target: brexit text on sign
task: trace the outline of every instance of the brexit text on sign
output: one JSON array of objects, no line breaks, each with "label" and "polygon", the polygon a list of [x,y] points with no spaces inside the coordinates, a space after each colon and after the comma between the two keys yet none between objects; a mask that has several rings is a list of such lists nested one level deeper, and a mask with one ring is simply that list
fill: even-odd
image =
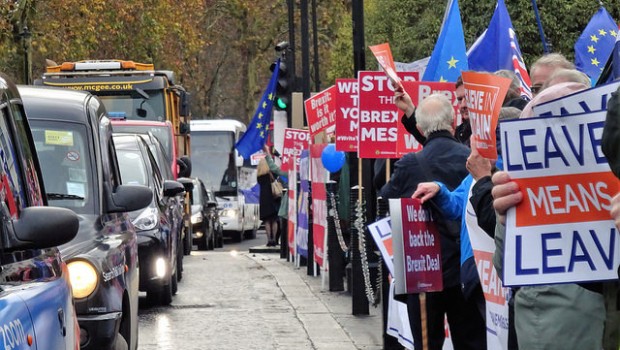
[{"label": "brexit text on sign", "polygon": [[609,213],[611,199],[618,191],[618,181],[611,172],[601,149],[601,141],[606,111],[587,114],[508,121],[501,123],[501,135],[505,169],[518,184],[523,196],[523,201],[507,213],[504,277],[505,285],[510,286],[617,279],[617,269],[620,263],[620,238]]},{"label": "brexit text on sign", "polygon": [[[407,153],[415,151],[419,145],[412,135],[407,132],[399,121],[399,110],[394,103],[394,89],[388,77],[381,72],[367,72],[358,73],[359,91],[359,117],[358,140],[358,154],[360,158],[398,158]],[[417,81],[419,76],[417,72],[401,72],[397,73],[403,81]],[[404,145],[403,149],[399,149],[400,144]]]},{"label": "brexit text on sign", "polygon": [[301,153],[304,149],[308,149],[309,139],[309,134],[307,130],[294,129],[290,128],[286,128],[284,132],[283,151],[281,169],[283,171],[288,171],[293,168],[291,164],[296,163],[298,169]]},{"label": "brexit text on sign", "polygon": [[311,137],[332,126],[335,126],[336,120],[336,86],[332,86],[311,97],[304,102],[307,121]]},{"label": "brexit text on sign", "polygon": [[419,199],[407,198],[389,199],[390,214],[392,226],[393,254],[396,285],[396,294],[404,294],[438,291],[443,290],[440,242],[440,238],[431,212],[422,206]]}]

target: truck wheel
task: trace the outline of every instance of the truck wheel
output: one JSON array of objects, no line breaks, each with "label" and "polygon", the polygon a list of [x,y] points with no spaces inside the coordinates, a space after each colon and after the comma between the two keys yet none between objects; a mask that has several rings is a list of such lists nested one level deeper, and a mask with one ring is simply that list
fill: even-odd
[{"label": "truck wheel", "polygon": [[243,241],[244,235],[244,231],[237,231],[233,232],[233,240],[238,243],[241,243]]},{"label": "truck wheel", "polygon": [[122,334],[118,333],[114,344],[113,350],[128,350],[128,345]]}]

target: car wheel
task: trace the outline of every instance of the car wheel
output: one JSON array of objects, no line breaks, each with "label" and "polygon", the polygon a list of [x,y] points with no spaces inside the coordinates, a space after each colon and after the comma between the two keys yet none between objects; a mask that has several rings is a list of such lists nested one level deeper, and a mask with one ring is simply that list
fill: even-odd
[{"label": "car wheel", "polygon": [[203,251],[208,249],[208,239],[206,233],[203,233],[203,235],[199,240],[197,245],[199,250]]},{"label": "car wheel", "polygon": [[189,226],[184,226],[185,235],[184,240],[184,249],[183,251],[184,255],[189,255],[191,254],[192,246],[192,236],[193,234],[191,225]]},{"label": "car wheel", "polygon": [[171,275],[170,278],[165,285],[156,286],[151,289],[147,291],[147,301],[152,305],[157,305],[166,306],[170,304],[172,300],[172,294],[173,296],[172,287],[172,277],[176,280],[176,276]]},{"label": "car wheel", "polygon": [[114,344],[113,350],[128,350],[129,348],[127,343],[122,334],[118,333]]},{"label": "car wheel", "polygon": [[233,235],[233,241],[238,242],[236,243],[240,243],[243,241],[244,235],[244,231],[234,231],[232,237]]},{"label": "car wheel", "polygon": [[172,295],[176,295],[178,291],[178,282],[179,280],[176,275],[171,277],[171,287]]},{"label": "car wheel", "polygon": [[223,233],[220,227],[217,231],[217,236],[216,243],[217,241],[216,247],[219,248],[223,248]]}]

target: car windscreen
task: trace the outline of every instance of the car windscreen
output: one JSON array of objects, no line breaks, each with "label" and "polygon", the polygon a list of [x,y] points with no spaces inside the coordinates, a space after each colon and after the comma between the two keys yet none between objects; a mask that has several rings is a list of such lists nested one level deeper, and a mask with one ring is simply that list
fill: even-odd
[{"label": "car windscreen", "polygon": [[211,189],[219,196],[230,195],[237,195],[237,170],[235,166],[234,149],[234,133],[229,131],[192,131],[191,135],[192,175],[202,180],[206,188]]},{"label": "car windscreen", "polygon": [[94,168],[92,154],[86,128],[81,124],[51,121],[31,120],[31,128],[42,173],[47,198],[50,205],[64,207],[72,210],[79,214],[91,214],[97,211],[94,189],[99,188],[94,175]]},{"label": "car windscreen", "polygon": [[129,95],[127,92],[110,94],[98,93],[97,95],[102,101],[110,115],[121,115],[130,120],[144,120],[157,121],[161,122],[166,120],[165,113],[165,105],[163,92],[158,90],[143,90],[141,94],[133,89]]},{"label": "car windscreen", "polygon": [[157,126],[135,125],[120,123],[114,123],[113,128],[113,132],[118,133],[153,134],[162,145],[166,153],[166,157],[171,160],[174,159],[173,150],[173,143],[171,134],[170,129],[166,126]]},{"label": "car windscreen", "polygon": [[116,149],[118,163],[121,175],[121,182],[124,184],[136,184],[149,186],[148,173],[140,151],[138,150]]}]

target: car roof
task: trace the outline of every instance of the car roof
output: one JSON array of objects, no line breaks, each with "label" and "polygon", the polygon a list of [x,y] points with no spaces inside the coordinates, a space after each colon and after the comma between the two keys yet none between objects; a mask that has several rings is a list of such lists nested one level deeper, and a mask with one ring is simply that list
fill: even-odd
[{"label": "car roof", "polygon": [[164,121],[160,122],[158,121],[142,120],[130,120],[124,119],[122,120],[111,118],[111,121],[112,125],[126,125],[133,126],[154,127],[152,126],[161,127],[167,127],[172,128],[172,124],[168,121]]},{"label": "car roof", "polygon": [[87,92],[68,89],[33,86],[18,85],[18,89],[23,101],[26,112],[29,119],[43,119],[42,116],[46,119],[57,119],[73,121],[85,123],[85,106],[88,99],[92,95]]}]

